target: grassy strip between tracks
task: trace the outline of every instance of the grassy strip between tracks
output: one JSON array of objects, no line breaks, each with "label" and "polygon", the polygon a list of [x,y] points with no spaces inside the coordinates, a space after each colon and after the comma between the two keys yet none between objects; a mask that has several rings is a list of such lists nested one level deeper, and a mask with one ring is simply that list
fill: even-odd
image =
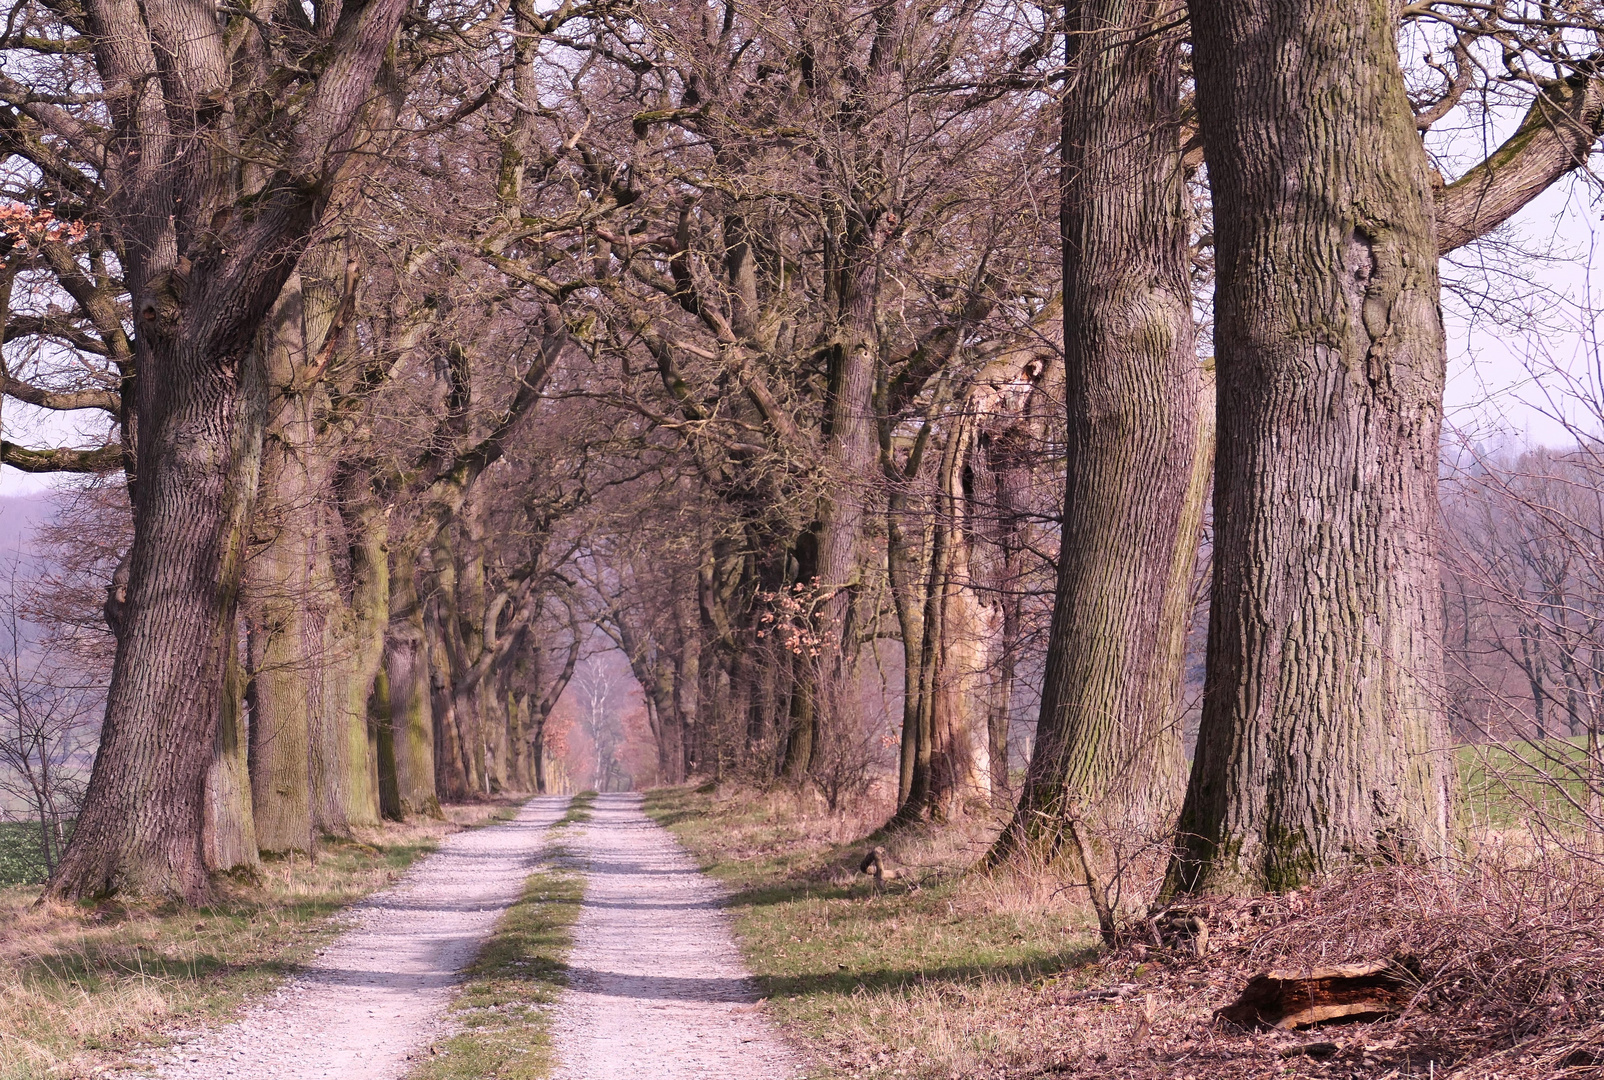
[{"label": "grassy strip between tracks", "polygon": [[469,970],[451,1012],[458,1032],[426,1049],[408,1080],[539,1080],[549,1075],[554,1062],[550,1037],[550,1010],[567,982],[566,958],[573,941],[573,928],[579,916],[584,890],[584,873],[563,844],[563,830],[589,820],[594,791],[575,796],[562,818],[556,823],[541,860],[543,869],[527,878],[523,895],[502,917]]}]

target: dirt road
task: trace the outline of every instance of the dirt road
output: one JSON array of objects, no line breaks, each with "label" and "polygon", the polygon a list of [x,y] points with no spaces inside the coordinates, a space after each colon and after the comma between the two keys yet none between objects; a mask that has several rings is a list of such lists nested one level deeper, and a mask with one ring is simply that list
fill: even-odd
[{"label": "dirt road", "polygon": [[[351,910],[352,927],[286,986],[249,1007],[239,1021],[184,1044],[153,1052],[139,1071],[165,1080],[403,1080],[417,1052],[445,1034],[446,1011],[461,973],[533,870],[550,825],[560,817],[569,800],[548,796],[528,802],[513,822],[456,834],[394,885]],[[610,795],[597,799],[593,821],[562,841],[588,870],[587,889],[570,964],[573,982],[558,1004],[553,1030],[561,1080],[791,1080],[801,1069],[761,1013],[720,907],[720,895],[666,832],[643,815],[638,796]]]},{"label": "dirt road", "polygon": [[800,1067],[756,1006],[756,997],[731,936],[716,887],[700,873],[671,836],[642,813],[638,795],[603,795],[596,801],[591,822],[570,846],[590,865],[587,889],[570,963],[572,984],[559,1003],[553,1031],[561,1080],[783,1080],[800,1075]]},{"label": "dirt road", "polygon": [[569,801],[563,797],[540,797],[526,804],[512,822],[454,834],[392,887],[352,908],[353,926],[287,985],[249,1008],[241,1020],[188,1044],[157,1053],[157,1075],[165,1080],[395,1080],[407,1073],[409,1056],[437,1037],[461,969],[470,961],[504,909],[517,898],[539,852],[547,827],[559,818]]}]

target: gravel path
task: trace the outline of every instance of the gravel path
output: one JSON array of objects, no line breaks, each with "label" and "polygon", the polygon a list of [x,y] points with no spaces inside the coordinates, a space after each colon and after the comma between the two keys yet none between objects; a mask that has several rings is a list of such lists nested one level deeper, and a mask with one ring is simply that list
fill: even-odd
[{"label": "gravel path", "polygon": [[642,814],[638,795],[605,795],[597,798],[591,822],[570,845],[588,864],[588,883],[570,959],[571,985],[560,1000],[552,1028],[560,1080],[785,1080],[802,1071],[755,1005],[756,997],[721,910],[721,893],[696,868],[669,833]]},{"label": "gravel path", "polygon": [[546,829],[561,816],[568,799],[542,796],[525,805],[512,822],[454,834],[389,889],[373,895],[352,910],[353,929],[341,936],[309,967],[280,990],[250,1007],[240,1021],[158,1055],[156,1075],[166,1080],[396,1080],[407,1072],[409,1055],[441,1034],[441,1019],[460,973],[531,872]]}]

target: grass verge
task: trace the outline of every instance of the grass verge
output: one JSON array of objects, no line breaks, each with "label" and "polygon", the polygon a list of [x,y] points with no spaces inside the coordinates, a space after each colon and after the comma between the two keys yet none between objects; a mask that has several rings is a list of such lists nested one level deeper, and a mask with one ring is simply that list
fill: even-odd
[{"label": "grass verge", "polygon": [[554,1065],[549,1028],[549,1009],[567,982],[566,958],[583,899],[584,875],[561,843],[562,829],[588,821],[595,791],[575,795],[564,815],[553,825],[553,835],[541,857],[547,868],[527,878],[522,898],[504,914],[467,973],[451,1011],[460,1031],[432,1046],[423,1061],[409,1073],[409,1080],[542,1080]]},{"label": "grass verge", "polygon": [[516,812],[517,803],[508,800],[446,808],[448,821],[421,820],[360,830],[354,839],[325,841],[313,862],[302,856],[266,860],[254,881],[238,875],[220,880],[214,904],[202,909],[89,908],[56,904],[35,906],[38,886],[0,887],[0,1080],[41,1080],[95,1076],[118,1064],[129,1050],[165,1042],[164,1031],[202,1027],[229,1018],[245,998],[270,990],[341,929],[329,916],[391,882],[451,832],[504,819]]},{"label": "grass verge", "polygon": [[[1205,948],[1189,937],[1153,941],[1158,927],[1134,918],[1122,924],[1118,949],[1098,946],[1078,895],[1042,874],[990,876],[955,872],[973,861],[987,835],[979,826],[961,843],[964,826],[886,843],[913,872],[880,894],[851,882],[872,822],[828,817],[793,795],[671,789],[650,794],[647,808],[734,891],[732,909],[747,961],[771,995],[770,1010],[819,1062],[814,1076],[986,1080],[1258,1080],[1288,1077],[1339,1080],[1581,1080],[1604,1074],[1604,865],[1553,846],[1485,851],[1472,863],[1364,866],[1287,895],[1197,900],[1184,910],[1210,928]],[[1213,1019],[1258,972],[1381,962],[1408,957],[1413,995],[1397,1016],[1303,1031],[1246,1031]]]},{"label": "grass verge", "polygon": [[770,1014],[811,1053],[817,1077],[996,1076],[996,1066],[1041,1060],[1042,1022],[1017,1007],[1046,977],[1087,963],[1097,952],[1092,922],[1078,901],[1054,882],[1021,883],[961,875],[983,849],[984,835],[953,828],[931,836],[908,836],[890,844],[906,876],[876,893],[855,869],[874,819],[853,822],[809,813],[801,802],[780,794],[719,796],[705,790],[674,788],[648,792],[645,811],[672,831],[712,876],[732,890],[729,907],[746,961],[767,994]]}]

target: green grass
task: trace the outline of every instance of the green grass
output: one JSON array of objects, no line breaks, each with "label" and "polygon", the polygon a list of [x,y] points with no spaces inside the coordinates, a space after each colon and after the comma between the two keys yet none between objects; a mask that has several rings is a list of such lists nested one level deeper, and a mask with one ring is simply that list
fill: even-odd
[{"label": "green grass", "polygon": [[1535,812],[1550,827],[1582,826],[1583,814],[1600,779],[1590,766],[1585,738],[1535,740],[1528,743],[1512,742],[1506,745],[1467,745],[1456,748],[1455,757],[1466,809],[1484,824],[1500,829],[1528,823]]},{"label": "green grass", "polygon": [[43,883],[47,876],[39,826],[36,822],[0,822],[0,887]]},{"label": "green grass", "polygon": [[865,878],[851,876],[866,842],[830,843],[809,838],[810,824],[758,799],[717,801],[710,793],[677,787],[647,793],[646,812],[670,829],[714,877],[732,889],[730,908],[745,959],[769,999],[769,1013],[814,1053],[821,1075],[953,1075],[1008,1051],[996,1033],[1008,1023],[998,1010],[1021,989],[1084,964],[1099,953],[1085,913],[1065,902],[1041,902],[1008,894],[1006,887],[950,871],[928,873],[922,882],[893,883],[881,894],[872,893]]},{"label": "green grass", "polygon": [[587,790],[572,797],[564,815],[554,824],[554,828],[562,828],[572,824],[584,823],[591,820],[594,803],[599,793],[593,790]]},{"label": "green grass", "polygon": [[[529,877],[522,898],[505,913],[468,973],[451,1013],[463,1030],[433,1046],[428,1056],[409,1075],[411,1080],[538,1080],[548,1075],[553,1064],[549,1028],[549,1008],[567,983],[565,958],[572,943],[572,927],[578,916],[583,894],[583,876],[558,867]],[[556,861],[563,859],[562,849],[554,849],[548,857]]]}]

